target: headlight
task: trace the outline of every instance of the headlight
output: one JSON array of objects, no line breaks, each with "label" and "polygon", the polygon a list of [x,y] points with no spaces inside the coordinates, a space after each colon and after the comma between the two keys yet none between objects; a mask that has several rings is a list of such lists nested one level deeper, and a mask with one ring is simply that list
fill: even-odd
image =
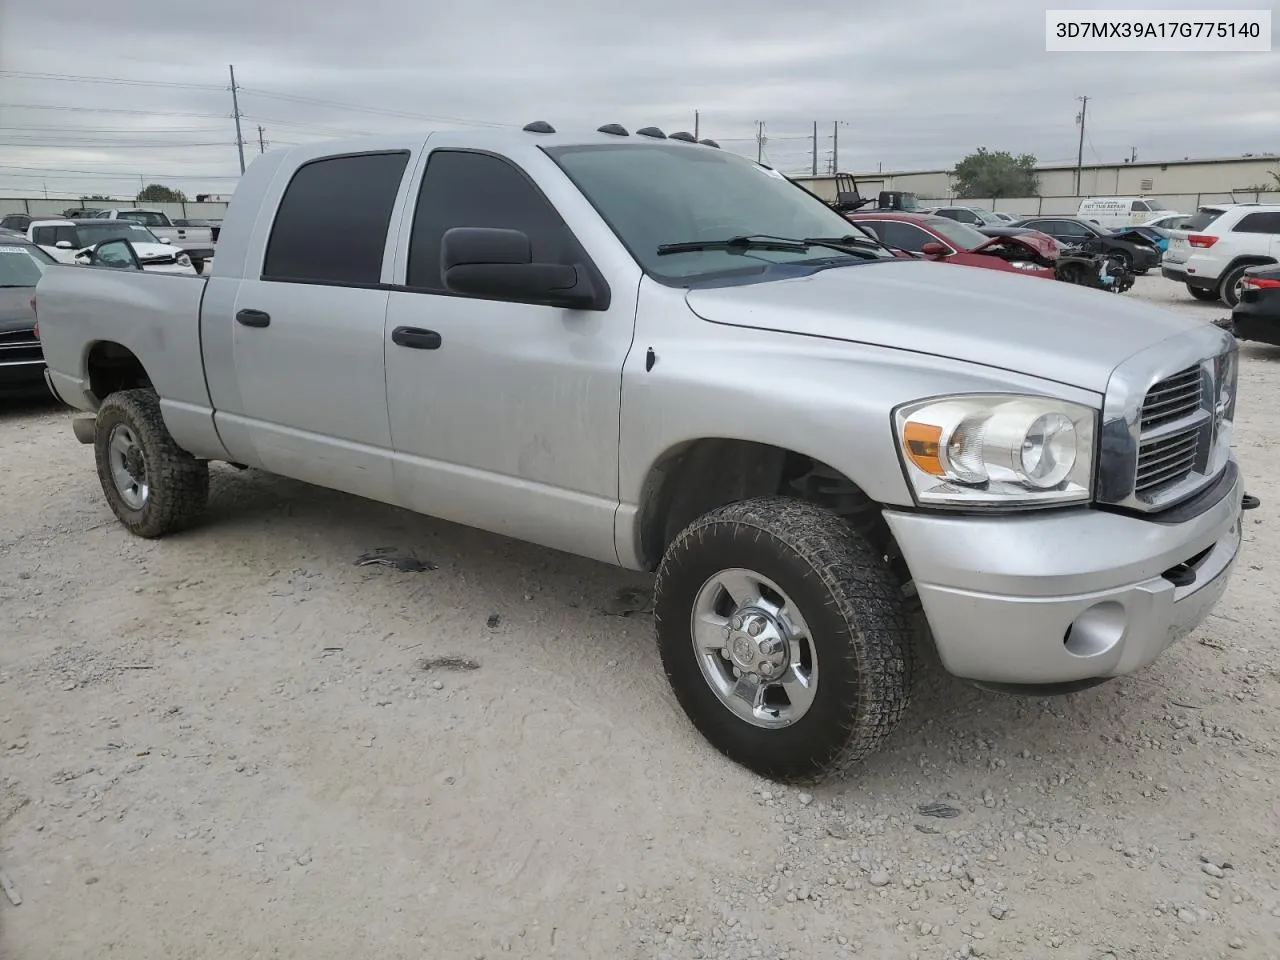
[{"label": "headlight", "polygon": [[179,255],[176,259],[177,264],[184,266],[191,266],[191,261],[189,256],[184,253]]},{"label": "headlight", "polygon": [[1025,270],[1035,270],[1039,269],[1038,265],[1030,262],[1022,261],[1010,261],[1010,265],[1016,269]]},{"label": "headlight", "polygon": [[895,432],[904,468],[919,504],[970,507],[1035,506],[1089,501],[1091,492],[1096,411],[1087,406],[1050,398],[992,394],[945,397],[903,405],[894,411]]}]

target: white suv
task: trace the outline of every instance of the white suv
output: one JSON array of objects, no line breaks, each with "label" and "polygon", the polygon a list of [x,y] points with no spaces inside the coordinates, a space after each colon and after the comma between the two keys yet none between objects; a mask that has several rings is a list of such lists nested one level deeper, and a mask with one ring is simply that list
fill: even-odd
[{"label": "white suv", "polygon": [[1170,230],[1168,246],[1162,261],[1162,276],[1186,284],[1188,291],[1197,299],[1208,301],[1218,299],[1233,309],[1239,299],[1241,282],[1246,269],[1251,266],[1280,262],[1280,204],[1224,204],[1201,206],[1182,229]]}]

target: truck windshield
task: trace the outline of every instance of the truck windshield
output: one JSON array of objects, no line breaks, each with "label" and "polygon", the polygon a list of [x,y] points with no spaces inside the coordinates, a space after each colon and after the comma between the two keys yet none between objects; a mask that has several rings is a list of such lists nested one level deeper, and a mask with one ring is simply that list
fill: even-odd
[{"label": "truck windshield", "polygon": [[[868,262],[866,257],[848,256],[826,248],[760,249],[743,247],[691,249],[660,254],[670,243],[696,247],[698,241],[726,241],[733,237],[836,238],[858,234],[853,225],[819,199],[776,172],[721,149],[654,142],[544,148],[593,205],[646,272],[661,282],[680,286],[715,277],[761,273],[776,265],[836,260],[850,264]],[[893,261],[893,253],[873,245],[874,257]]]},{"label": "truck windshield", "polygon": [[109,222],[101,224],[81,224],[75,229],[80,247],[89,247],[106,240],[119,239],[126,239],[134,243],[159,243],[158,238],[146,227],[131,223],[116,223]]}]

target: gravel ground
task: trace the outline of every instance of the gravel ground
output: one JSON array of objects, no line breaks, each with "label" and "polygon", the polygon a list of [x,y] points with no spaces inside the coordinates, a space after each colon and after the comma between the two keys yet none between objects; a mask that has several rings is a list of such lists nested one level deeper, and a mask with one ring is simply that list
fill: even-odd
[{"label": "gravel ground", "polygon": [[[1280,349],[1243,346],[1239,457],[1263,508],[1247,515],[1244,554],[1229,592],[1206,625],[1142,674],[1061,699],[1024,699],[986,693],[926,668],[911,716],[890,744],[846,782],[807,793],[764,782],[716,755],[689,726],[664,685],[644,604],[645,578],[282,479],[218,467],[207,524],[159,543],[130,538],[107,512],[88,450],[73,440],[64,411],[48,404],[7,405],[0,414],[0,446],[9,493],[0,504],[0,593],[6,629],[0,651],[0,866],[22,905],[0,901],[0,955],[12,958],[442,957],[793,958],[857,957],[1259,958],[1280,956],[1279,660],[1275,592],[1280,540],[1265,533],[1280,496]],[[1143,278],[1132,293],[1211,320],[1225,313],[1159,278]],[[410,551],[433,568],[418,573],[352,562],[379,546]]]}]

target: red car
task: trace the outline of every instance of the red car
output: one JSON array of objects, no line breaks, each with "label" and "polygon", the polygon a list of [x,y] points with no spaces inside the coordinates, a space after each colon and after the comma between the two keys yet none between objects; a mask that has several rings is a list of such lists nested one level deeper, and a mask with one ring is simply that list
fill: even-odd
[{"label": "red car", "polygon": [[990,237],[963,223],[940,216],[892,211],[845,214],[847,219],[873,234],[900,256],[919,256],[944,262],[1020,273],[1056,280],[1054,265],[1061,249],[1053,238],[1036,231],[1012,231],[1007,235]]}]

